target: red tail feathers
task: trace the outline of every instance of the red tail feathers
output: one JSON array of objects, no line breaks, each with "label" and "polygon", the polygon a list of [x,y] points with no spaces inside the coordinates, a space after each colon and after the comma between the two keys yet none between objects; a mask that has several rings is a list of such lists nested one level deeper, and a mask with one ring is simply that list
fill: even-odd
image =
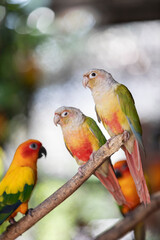
[{"label": "red tail feathers", "polygon": [[98,172],[96,170],[95,174],[96,176],[107,189],[113,196],[119,205],[121,205],[126,204],[127,206],[126,200],[121,190],[121,188],[118,181],[116,177],[113,169],[110,163],[108,166],[108,175],[109,176],[105,177]]},{"label": "red tail feathers", "polygon": [[143,172],[141,160],[138,143],[136,139],[134,142],[134,146],[132,154],[129,153],[125,147],[123,147],[123,149],[125,153],[127,159],[127,163],[131,174],[134,180],[136,186],[137,192],[140,198],[141,203],[142,202],[144,202],[145,206],[148,203],[150,203],[150,197],[146,183]]}]

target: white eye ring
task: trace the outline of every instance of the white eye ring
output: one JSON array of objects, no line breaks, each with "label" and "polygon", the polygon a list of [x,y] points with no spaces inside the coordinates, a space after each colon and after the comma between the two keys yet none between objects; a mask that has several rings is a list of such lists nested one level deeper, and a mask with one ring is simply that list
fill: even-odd
[{"label": "white eye ring", "polygon": [[29,149],[30,148],[34,150],[36,150],[38,147],[39,146],[35,143],[33,143],[29,145]]},{"label": "white eye ring", "polygon": [[98,75],[94,72],[92,72],[91,74],[90,72],[89,78],[94,78]]},{"label": "white eye ring", "polygon": [[65,112],[62,112],[61,116],[64,117],[68,116],[68,112],[67,111],[63,111]]}]

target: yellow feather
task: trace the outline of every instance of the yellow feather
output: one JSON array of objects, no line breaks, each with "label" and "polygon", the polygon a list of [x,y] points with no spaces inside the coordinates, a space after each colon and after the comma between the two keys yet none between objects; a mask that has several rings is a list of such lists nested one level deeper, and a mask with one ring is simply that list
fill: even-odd
[{"label": "yellow feather", "polygon": [[[120,124],[122,128],[122,129],[129,130],[130,130],[130,127],[127,119],[125,115],[122,111],[117,97],[114,91],[112,90],[109,91],[100,97],[102,98],[98,100],[100,101],[96,103],[96,107],[98,114],[103,121],[105,115],[105,120],[106,118],[109,122],[114,120],[114,115],[116,112],[117,119]],[[104,121],[103,123],[111,136],[115,135],[114,131],[116,132],[116,128],[112,133],[111,129],[108,126],[107,127]]]},{"label": "yellow feather", "polygon": [[29,167],[18,167],[10,172],[9,170],[3,179],[0,184],[0,196],[2,195],[4,191],[8,194],[14,194],[18,192],[18,191],[22,192],[24,188],[25,183],[26,184],[30,185],[34,185],[36,181],[36,176],[34,170]]}]

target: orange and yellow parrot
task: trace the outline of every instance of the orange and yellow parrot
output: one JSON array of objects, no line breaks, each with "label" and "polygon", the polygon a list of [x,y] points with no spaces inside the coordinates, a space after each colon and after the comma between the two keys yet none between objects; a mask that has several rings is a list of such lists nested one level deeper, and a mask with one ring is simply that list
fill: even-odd
[{"label": "orange and yellow parrot", "polygon": [[28,202],[30,198],[33,189],[36,183],[37,179],[37,160],[44,155],[46,156],[46,150],[39,141],[31,139],[21,144],[17,149],[11,164],[7,172],[4,177],[0,183],[0,225],[6,220],[10,220],[10,223],[14,223],[14,218],[17,214],[19,212],[26,214],[28,210]]},{"label": "orange and yellow parrot", "polygon": [[141,126],[137,112],[135,106],[134,100],[129,90],[124,85],[120,84],[114,80],[110,73],[100,69],[94,69],[84,74],[83,83],[84,87],[89,87],[92,93],[95,103],[98,120],[102,122],[104,126],[110,135],[110,136],[114,136],[122,133],[126,131],[130,132],[130,137],[128,141],[124,145],[122,148],[126,154],[127,162],[129,168],[132,176],[134,180],[139,197],[141,202],[144,202],[145,205],[150,202],[150,197],[144,176],[141,161],[140,153],[139,148],[139,144],[143,149],[142,136],[142,131]]},{"label": "orange and yellow parrot", "polygon": [[[91,118],[86,116],[78,109],[71,107],[59,107],[55,112],[54,118],[54,122],[57,126],[58,123],[61,126],[65,144],[70,153],[75,159],[79,165],[85,164],[90,158],[94,152],[98,150],[102,145],[106,143],[106,140],[104,136],[94,120]],[[95,173],[96,176],[115,198],[119,205],[126,203],[126,201],[123,195],[117,179],[113,170],[113,169],[109,159],[103,163],[101,167],[98,168]]]},{"label": "orange and yellow parrot", "polygon": [[125,215],[130,211],[132,210],[140,204],[140,200],[136,190],[136,187],[133,179],[131,175],[126,161],[125,160],[121,160],[121,161],[116,162],[113,167],[114,167],[115,174],[118,180],[122,190],[123,194],[124,195],[126,200],[126,201],[130,204],[126,205],[125,204],[121,206],[121,211],[123,215]]},{"label": "orange and yellow parrot", "polygon": [[[121,213],[125,216],[131,211],[137,207],[140,203],[140,201],[139,197],[137,193],[135,184],[131,175],[126,161],[124,160],[123,160],[116,162],[114,165],[114,170],[117,178],[121,187],[123,193],[125,197],[128,204],[123,204],[120,208]],[[135,240],[144,240],[145,238],[145,227],[143,223],[144,222],[141,222],[137,224],[134,229]]]}]

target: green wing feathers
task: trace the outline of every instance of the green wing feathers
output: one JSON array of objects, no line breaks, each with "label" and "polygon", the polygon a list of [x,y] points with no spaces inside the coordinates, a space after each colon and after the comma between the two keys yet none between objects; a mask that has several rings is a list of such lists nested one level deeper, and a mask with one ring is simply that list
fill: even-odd
[{"label": "green wing feathers", "polygon": [[141,139],[142,134],[142,130],[139,118],[137,111],[135,107],[135,103],[133,98],[130,92],[127,87],[121,84],[120,84],[116,87],[115,92],[117,95],[119,102],[121,108],[123,112],[126,116],[130,126],[136,138],[140,144],[142,146],[143,146],[142,141],[142,137]]},{"label": "green wing feathers", "polygon": [[19,172],[21,171],[14,170],[10,173],[6,175],[0,184],[0,225],[19,207],[22,203],[28,201],[30,197],[35,184],[35,176],[32,169],[28,168],[29,167],[24,167],[23,175]]},{"label": "green wing feathers", "polygon": [[106,143],[106,139],[102,132],[96,123],[92,118],[88,117],[86,117],[86,120],[85,120],[89,127],[89,128],[98,140],[99,141],[99,145],[100,147]]}]

